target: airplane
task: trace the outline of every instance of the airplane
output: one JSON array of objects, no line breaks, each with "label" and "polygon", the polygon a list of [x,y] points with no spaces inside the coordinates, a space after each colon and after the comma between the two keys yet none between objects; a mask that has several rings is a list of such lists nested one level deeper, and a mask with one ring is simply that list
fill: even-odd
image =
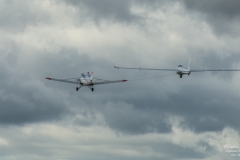
[{"label": "airplane", "polygon": [[177,65],[179,66],[175,69],[161,69],[145,68],[132,68],[120,67],[114,66],[114,68],[121,69],[132,69],[147,70],[151,70],[166,71],[175,71],[177,75],[178,74],[180,77],[181,79],[184,74],[190,75],[192,71],[193,72],[198,72],[213,71],[240,71],[240,69],[229,69],[231,70],[227,69],[204,69],[206,70],[202,69],[190,69],[191,59],[191,57],[188,64],[188,67],[186,68],[182,65]]},{"label": "airplane", "polygon": [[[87,86],[91,89],[90,90],[94,91],[94,85],[98,85],[105,84],[114,83],[125,82],[128,80],[120,80],[110,81],[101,79],[93,78],[93,72],[90,73],[88,73],[90,72],[82,73],[80,78],[61,79],[50,78],[48,77],[45,79],[50,80],[56,81],[69,83],[81,85],[78,87],[76,87],[76,91],[77,91],[82,87]],[[75,81],[73,80],[70,79],[75,79]]]}]

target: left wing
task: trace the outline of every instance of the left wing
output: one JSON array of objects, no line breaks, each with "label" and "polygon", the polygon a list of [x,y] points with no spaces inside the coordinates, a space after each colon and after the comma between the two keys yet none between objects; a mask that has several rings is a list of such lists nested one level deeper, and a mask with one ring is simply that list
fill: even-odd
[{"label": "left wing", "polygon": [[45,79],[56,81],[69,83],[76,84],[80,84],[80,82],[76,81],[76,82],[68,80],[60,79],[51,78],[47,78]]}]

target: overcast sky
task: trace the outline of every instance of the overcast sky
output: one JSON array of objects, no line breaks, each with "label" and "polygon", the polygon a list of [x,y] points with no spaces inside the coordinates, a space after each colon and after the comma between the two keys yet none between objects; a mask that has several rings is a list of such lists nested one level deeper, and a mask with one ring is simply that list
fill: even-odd
[{"label": "overcast sky", "polygon": [[[209,72],[201,73],[194,73],[181,79],[176,75],[139,81],[130,80],[168,75],[172,73],[155,71],[121,70],[114,69],[113,66],[164,68],[175,68],[180,64],[187,66],[189,58],[192,58],[191,69],[240,69],[240,0],[101,0],[0,0],[0,160],[36,160],[49,159],[68,160],[72,159],[89,160],[101,159],[108,160],[173,160],[186,159],[215,160],[239,159],[239,156],[231,156],[222,145],[230,144],[240,148],[240,105],[240,72],[216,73]],[[95,77],[108,80],[129,79],[127,83],[121,83],[95,86],[95,91],[91,92],[86,86],[75,92],[76,85],[47,81],[44,77],[63,78],[79,77],[82,72],[93,71]]]}]

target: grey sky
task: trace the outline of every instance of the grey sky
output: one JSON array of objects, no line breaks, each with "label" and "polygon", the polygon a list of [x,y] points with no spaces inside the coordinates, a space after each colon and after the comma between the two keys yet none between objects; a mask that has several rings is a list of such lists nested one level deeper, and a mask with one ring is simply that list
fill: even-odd
[{"label": "grey sky", "polygon": [[52,0],[40,1],[14,1],[0,0],[0,99],[0,158],[5,160],[14,159],[100,159],[201,159],[205,160],[212,159],[238,159],[225,152],[223,145],[228,144],[240,146],[239,107],[240,73],[193,73],[180,79],[177,75],[141,81],[129,81],[124,83],[96,86],[94,92],[84,87],[77,93],[74,85],[48,81],[44,77],[65,78],[79,77],[82,72],[93,71],[95,77],[109,80],[126,79],[130,80],[169,74],[168,72],[123,70],[114,69],[113,65],[136,67],[173,68],[180,64],[187,65],[189,58],[193,58],[191,68],[210,68],[214,69],[223,68],[227,69],[240,68],[239,61],[239,2],[235,0],[225,1],[220,0],[204,1],[173,0],[169,1],[120,0],[80,0],[58,1]]}]

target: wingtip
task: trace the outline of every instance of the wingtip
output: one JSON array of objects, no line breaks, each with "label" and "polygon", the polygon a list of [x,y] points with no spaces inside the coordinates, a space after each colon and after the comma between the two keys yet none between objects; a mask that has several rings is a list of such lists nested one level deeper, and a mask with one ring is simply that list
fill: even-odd
[{"label": "wingtip", "polygon": [[123,80],[121,81],[126,82],[128,80]]},{"label": "wingtip", "polygon": [[47,78],[45,79],[50,80],[52,79],[47,77]]},{"label": "wingtip", "polygon": [[119,67],[115,66],[113,67],[119,69]]}]

